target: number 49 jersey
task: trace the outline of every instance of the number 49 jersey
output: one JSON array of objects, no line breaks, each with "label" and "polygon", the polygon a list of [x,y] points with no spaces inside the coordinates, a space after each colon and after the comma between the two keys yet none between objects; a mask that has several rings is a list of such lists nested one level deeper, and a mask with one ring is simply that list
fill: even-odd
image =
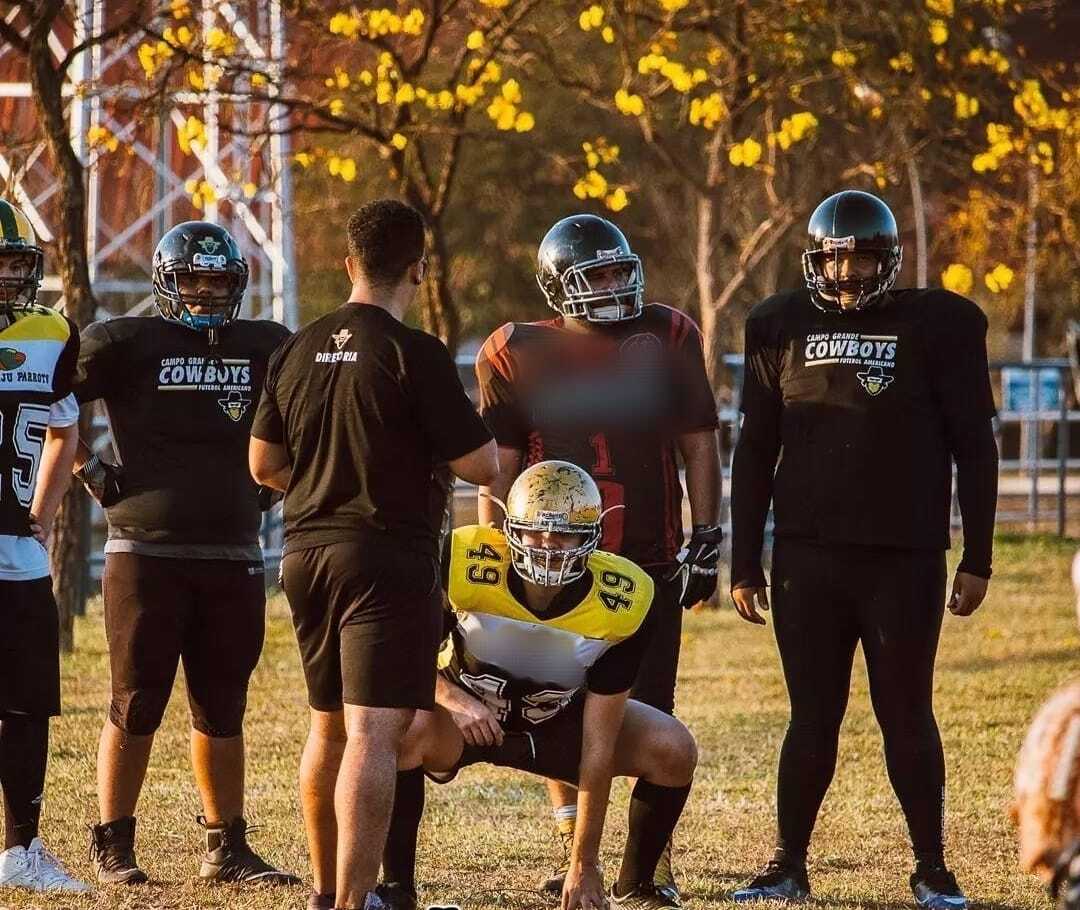
[{"label": "number 49 jersey", "polygon": [[69,426],[78,420],[79,412],[71,391],[79,349],[79,331],[66,316],[49,308],[38,306],[18,311],[14,321],[0,329],[0,580],[28,580],[48,575],[48,563],[45,551],[30,535],[29,517],[48,426]]},{"label": "number 49 jersey", "polygon": [[648,619],[655,586],[649,575],[626,558],[600,551],[590,554],[586,575],[562,588],[545,616],[534,614],[524,604],[523,583],[513,568],[503,532],[485,526],[466,526],[453,531],[444,554],[444,585],[457,622],[439,660],[445,674],[485,702],[505,729],[524,729],[554,717],[584,689],[604,695],[627,691],[634,681],[651,628]]}]

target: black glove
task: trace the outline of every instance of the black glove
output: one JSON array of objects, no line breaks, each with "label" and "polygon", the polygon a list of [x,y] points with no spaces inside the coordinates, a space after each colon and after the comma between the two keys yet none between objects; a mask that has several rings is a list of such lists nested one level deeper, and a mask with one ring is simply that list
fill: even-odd
[{"label": "black glove", "polygon": [[694,526],[689,543],[678,555],[676,569],[666,578],[677,585],[679,605],[687,609],[712,596],[717,586],[719,547],[723,539],[722,529],[718,526]]},{"label": "black glove", "polygon": [[121,486],[122,474],[119,467],[102,460],[98,454],[94,454],[74,474],[84,485],[91,496],[104,508],[110,507],[122,498],[122,490]]},{"label": "black glove", "polygon": [[257,494],[259,509],[264,512],[268,511],[275,505],[283,499],[284,493],[267,486],[259,485]]}]

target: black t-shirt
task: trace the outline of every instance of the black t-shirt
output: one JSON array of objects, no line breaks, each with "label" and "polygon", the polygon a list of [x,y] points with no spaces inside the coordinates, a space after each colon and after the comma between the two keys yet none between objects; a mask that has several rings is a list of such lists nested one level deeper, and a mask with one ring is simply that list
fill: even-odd
[{"label": "black t-shirt", "polygon": [[156,316],[118,318],[92,324],[84,328],[74,393],[81,403],[103,399],[122,470],[122,499],[107,510],[110,538],[162,544],[243,545],[257,543],[261,522],[256,485],[249,474],[247,453],[250,430],[270,355],[290,331],[272,321],[239,320],[221,329],[218,344],[210,346],[206,334]]},{"label": "black t-shirt", "polygon": [[297,332],[274,357],[252,433],[256,438],[285,445],[293,469],[284,502],[286,550],[291,550],[377,536],[435,557],[449,486],[449,472],[443,465],[484,445],[492,436],[466,395],[449,352],[438,338],[404,325],[379,306],[349,303]]},{"label": "black t-shirt", "polygon": [[995,412],[986,355],[987,318],[973,302],[943,289],[894,290],[880,306],[853,313],[825,313],[813,306],[806,289],[772,296],[751,310],[746,323],[743,429],[736,452],[732,481],[733,585],[764,583],[760,565],[763,530],[770,494],[773,500],[776,536],[840,543],[915,549],[948,549],[952,459],[957,459],[965,524],[965,556],[970,570],[988,577],[996,490],[996,457],[990,421]]},{"label": "black t-shirt", "polygon": [[683,540],[681,494],[675,445],[680,434],[717,428],[718,421],[715,401],[705,372],[700,331],[692,319],[682,312],[659,304],[648,304],[640,317],[587,333],[566,330],[561,317],[546,322],[505,324],[488,338],[478,355],[476,368],[481,394],[481,411],[500,444],[524,451],[524,468],[546,459],[568,460],[587,470],[597,483],[606,509],[623,504],[606,516],[600,549],[627,557],[644,568],[673,562]]}]

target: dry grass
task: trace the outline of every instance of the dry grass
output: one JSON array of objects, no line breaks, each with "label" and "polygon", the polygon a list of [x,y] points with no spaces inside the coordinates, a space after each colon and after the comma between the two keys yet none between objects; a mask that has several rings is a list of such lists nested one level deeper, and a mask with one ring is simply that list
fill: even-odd
[{"label": "dry grass", "polygon": [[[971,621],[947,617],[938,666],[937,706],[949,763],[949,856],[961,882],[979,905],[1007,908],[1046,907],[1038,882],[1018,872],[1012,828],[1006,817],[1013,762],[1029,718],[1046,694],[1075,670],[1078,639],[1067,572],[1074,545],[1045,538],[1009,538],[999,540],[997,573],[988,603]],[[786,719],[786,700],[772,636],[724,611],[695,615],[687,621],[680,688],[680,712],[698,735],[703,762],[679,837],[681,878],[691,908],[721,902],[726,891],[765,860],[772,840],[776,756]],[[429,788],[420,870],[426,900],[455,900],[467,908],[547,906],[528,890],[556,847],[541,787],[526,776],[474,768],[446,788]],[[839,907],[909,907],[909,855],[904,827],[884,772],[880,739],[870,712],[860,658],[842,741],[838,774],[822,811],[812,850],[811,880],[820,904]],[[178,689],[158,739],[140,809],[139,856],[155,885],[72,899],[38,898],[9,891],[0,894],[0,908],[236,908],[242,910],[304,907],[306,889],[246,892],[195,884],[200,842],[194,819],[199,809],[188,766],[185,699]],[[261,851],[293,870],[307,871],[296,793],[297,766],[306,724],[305,696],[292,633],[280,603],[274,603],[264,658],[254,679],[248,719],[249,818],[263,827],[253,838]],[[99,609],[77,626],[79,652],[64,664],[65,716],[55,724],[44,828],[45,839],[79,875],[89,877],[86,824],[95,817],[94,755],[109,688],[105,645]],[[626,787],[619,783],[605,841],[607,869],[614,872],[625,824]]]}]

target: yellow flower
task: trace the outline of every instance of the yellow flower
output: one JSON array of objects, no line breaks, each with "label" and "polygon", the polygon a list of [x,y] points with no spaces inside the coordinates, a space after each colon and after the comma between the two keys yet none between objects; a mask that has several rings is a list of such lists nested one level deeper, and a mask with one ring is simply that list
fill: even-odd
[{"label": "yellow flower", "polygon": [[187,71],[187,78],[190,85],[197,91],[204,91],[206,88],[206,84],[201,71],[195,68],[192,68]]},{"label": "yellow flower", "polygon": [[993,155],[989,153],[981,153],[974,156],[972,160],[972,169],[977,173],[983,173],[989,170],[996,170],[999,163],[998,159]]},{"label": "yellow flower", "polygon": [[511,104],[517,104],[521,102],[522,98],[519,84],[516,80],[511,78],[504,83],[501,89],[501,94],[504,99]]},{"label": "yellow flower", "polygon": [[579,15],[579,26],[584,32],[601,26],[604,16],[604,11],[602,7],[596,4],[592,4]]},{"label": "yellow flower", "polygon": [[177,142],[183,154],[191,154],[193,148],[198,149],[204,147],[206,140],[206,134],[205,127],[201,120],[193,116],[189,116],[182,126],[177,131]]},{"label": "yellow flower", "polygon": [[519,133],[531,131],[535,125],[535,119],[532,113],[522,111],[517,114],[514,123],[514,130]]},{"label": "yellow flower", "polygon": [[949,30],[945,21],[941,19],[933,19],[930,23],[928,29],[931,42],[935,45],[939,46],[945,44],[949,37]]},{"label": "yellow flower", "polygon": [[914,63],[912,55],[908,51],[904,51],[894,57],[890,58],[889,63],[890,67],[895,71],[900,72],[906,72],[910,73],[914,71]]},{"label": "yellow flower", "polygon": [[449,110],[454,106],[454,95],[447,90],[441,90],[436,97],[436,103],[439,109],[444,111]]},{"label": "yellow flower", "polygon": [[256,195],[257,187],[255,183],[249,182],[243,185],[242,190],[244,197],[250,200]]},{"label": "yellow flower", "polygon": [[341,98],[331,99],[329,107],[330,114],[335,117],[339,117],[344,111],[344,102]]},{"label": "yellow flower", "polygon": [[266,76],[261,73],[256,72],[251,74],[250,81],[252,87],[260,87],[266,85],[267,80]]},{"label": "yellow flower", "polygon": [[955,118],[961,120],[968,119],[976,115],[979,109],[979,102],[976,98],[969,96],[962,92],[957,92],[954,99],[955,103]]},{"label": "yellow flower", "polygon": [[412,36],[418,36],[422,34],[425,18],[425,14],[421,9],[415,8],[408,13],[401,21],[401,29],[402,33]]},{"label": "yellow flower", "polygon": [[503,9],[509,5],[510,0],[479,0],[483,5],[495,9]]},{"label": "yellow flower", "polygon": [[612,44],[616,38],[613,29],[609,26],[604,26],[601,32],[602,39],[605,43]]},{"label": "yellow flower", "polygon": [[627,116],[641,116],[644,111],[644,103],[641,96],[627,92],[625,89],[618,89],[615,94],[615,104],[617,109],[623,114]]},{"label": "yellow flower", "polygon": [[844,69],[852,67],[857,61],[856,55],[850,51],[845,49],[837,49],[832,52],[831,57],[831,62],[838,68]]},{"label": "yellow flower", "polygon": [[306,152],[300,152],[293,155],[293,160],[304,168],[308,168],[314,161],[314,156]]},{"label": "yellow flower", "polygon": [[658,0],[659,4],[665,11],[673,13],[685,8],[688,4],[690,0]]},{"label": "yellow flower", "polygon": [[354,38],[362,26],[362,21],[357,13],[353,12],[340,12],[331,17],[329,24],[329,31],[333,34],[339,34],[348,38]]},{"label": "yellow flower", "polygon": [[1014,276],[1014,271],[1003,263],[998,263],[993,270],[985,274],[984,279],[985,284],[990,291],[996,294],[1006,290],[1012,283]]},{"label": "yellow flower", "polygon": [[954,14],[954,0],[925,0],[925,6],[930,12],[940,16],[951,18]]},{"label": "yellow flower", "polygon": [[739,166],[752,167],[760,160],[763,150],[763,146],[751,137],[740,143],[736,143],[729,150],[729,161],[734,165]]},{"label": "yellow flower", "polygon": [[390,144],[399,151],[404,150],[408,143],[408,139],[403,135],[401,133],[395,132],[390,140]]},{"label": "yellow flower", "polygon": [[628,198],[624,188],[618,186],[612,193],[605,198],[605,204],[607,208],[614,212],[618,212],[624,209],[628,204]]},{"label": "yellow flower", "polygon": [[719,93],[714,92],[702,98],[695,98],[691,102],[688,118],[691,125],[700,126],[707,130],[711,130],[726,117],[727,110]]},{"label": "yellow flower", "polygon": [[517,107],[500,94],[492,100],[486,111],[490,119],[495,122],[497,129],[505,131],[514,128],[517,115]]},{"label": "yellow flower", "polygon": [[398,88],[395,95],[395,103],[400,105],[412,103],[416,98],[416,92],[413,86],[407,83],[403,83]]},{"label": "yellow flower", "polygon": [[177,19],[188,18],[191,14],[191,9],[188,0],[171,0],[170,7],[172,16]]},{"label": "yellow flower", "polygon": [[589,198],[602,198],[607,194],[608,186],[606,178],[596,170],[590,169],[575,185],[573,191],[575,195],[582,199]]},{"label": "yellow flower", "polygon": [[962,295],[969,294],[973,286],[973,274],[970,268],[960,263],[951,263],[941,275],[942,286],[946,289]]},{"label": "yellow flower", "polygon": [[477,50],[483,47],[485,42],[485,37],[483,32],[479,30],[470,31],[466,41],[466,47],[470,50]]},{"label": "yellow flower", "polygon": [[391,82],[385,81],[379,81],[376,87],[376,103],[381,105],[390,103],[394,95],[394,88]]}]

